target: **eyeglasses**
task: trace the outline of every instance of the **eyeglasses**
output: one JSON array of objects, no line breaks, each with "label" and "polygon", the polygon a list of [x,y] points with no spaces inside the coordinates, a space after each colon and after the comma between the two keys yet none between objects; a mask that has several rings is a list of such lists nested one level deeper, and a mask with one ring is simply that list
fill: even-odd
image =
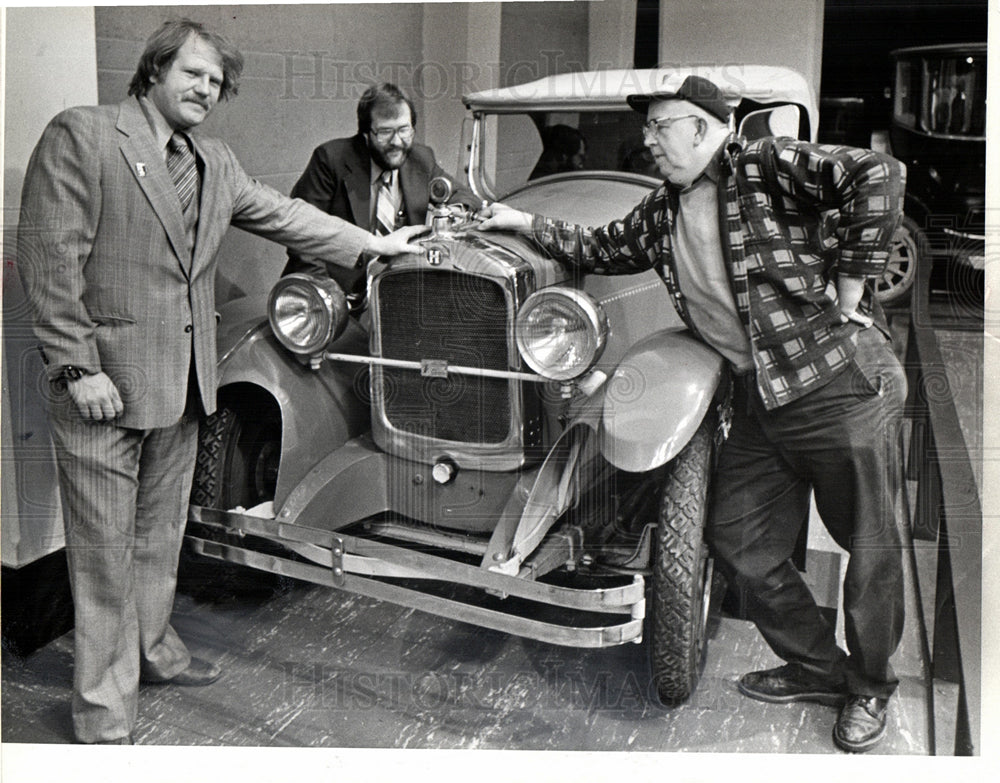
[{"label": "eyeglasses", "polygon": [[698,119],[698,115],[682,115],[684,116],[656,119],[651,119],[644,123],[642,127],[643,136],[655,134],[661,131],[665,131],[675,122],[683,119],[694,118]]},{"label": "eyeglasses", "polygon": [[385,143],[390,141],[397,134],[401,141],[408,142],[413,138],[415,131],[414,126],[407,125],[398,128],[372,129],[369,132],[376,138],[379,143]]}]

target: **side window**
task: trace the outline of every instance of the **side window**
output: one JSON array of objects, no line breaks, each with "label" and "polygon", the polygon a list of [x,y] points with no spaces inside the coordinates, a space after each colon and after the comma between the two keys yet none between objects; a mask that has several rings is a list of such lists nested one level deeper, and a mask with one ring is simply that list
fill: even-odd
[{"label": "side window", "polygon": [[750,112],[742,119],[739,129],[739,134],[750,140],[770,136],[785,136],[797,138],[799,134],[801,112],[798,106],[791,104],[786,104]]}]

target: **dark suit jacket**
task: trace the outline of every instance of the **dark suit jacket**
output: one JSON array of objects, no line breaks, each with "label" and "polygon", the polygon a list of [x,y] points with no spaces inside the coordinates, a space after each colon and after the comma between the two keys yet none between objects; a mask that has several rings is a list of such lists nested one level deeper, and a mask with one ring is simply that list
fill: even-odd
[{"label": "dark suit jacket", "polygon": [[[371,158],[363,137],[359,134],[352,137],[329,140],[315,149],[305,170],[291,192],[292,197],[302,199],[324,211],[348,221],[366,230],[371,230]],[[399,181],[404,203],[407,225],[422,225],[427,219],[429,181],[435,177],[445,177],[452,182],[454,190],[450,203],[462,203],[474,208],[479,206],[480,200],[448,174],[437,164],[433,150],[426,145],[414,143],[407,159],[400,170]],[[291,252],[283,274],[302,272],[325,274],[328,268],[320,261]],[[351,282],[341,278],[364,276],[362,270],[347,276],[342,269],[330,270],[345,288],[351,288]]]},{"label": "dark suit jacket", "polygon": [[17,263],[34,316],[35,330],[51,373],[64,364],[107,373],[118,387],[126,408],[115,424],[140,429],[176,424],[185,408],[188,372],[193,368],[204,411],[215,411],[216,379],[215,255],[230,224],[310,254],[351,266],[363,249],[369,234],[302,201],[294,201],[246,175],[228,146],[217,139],[193,136],[201,177],[200,214],[194,252],[188,251],[181,207],[163,157],[137,99],[129,99],[118,105],[81,107],[63,111],[48,124],[29,162],[22,194]]}]

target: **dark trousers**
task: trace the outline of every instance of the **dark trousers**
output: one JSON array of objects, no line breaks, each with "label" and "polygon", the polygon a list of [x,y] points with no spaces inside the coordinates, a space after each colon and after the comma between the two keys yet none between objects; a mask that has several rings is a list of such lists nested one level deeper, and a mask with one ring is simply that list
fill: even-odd
[{"label": "dark trousers", "polygon": [[[820,677],[846,681],[851,693],[888,698],[898,684],[889,661],[901,638],[904,611],[901,546],[895,512],[901,486],[899,429],[906,385],[904,373],[885,336],[874,327],[859,331],[857,353],[850,366],[830,383],[793,402],[767,412],[750,382],[737,380],[731,433],[720,452],[706,538],[737,591],[749,616],[777,655]],[[809,511],[810,489],[825,527],[849,557],[842,595],[848,656],[836,644],[834,632],[790,559]]]}]

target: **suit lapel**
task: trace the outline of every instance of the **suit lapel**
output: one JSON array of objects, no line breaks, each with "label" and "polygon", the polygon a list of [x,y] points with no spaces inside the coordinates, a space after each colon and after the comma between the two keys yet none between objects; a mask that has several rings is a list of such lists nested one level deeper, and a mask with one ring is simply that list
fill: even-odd
[{"label": "suit lapel", "polygon": [[154,137],[143,112],[135,99],[129,99],[120,104],[117,129],[127,137],[120,143],[120,149],[134,178],[163,226],[171,246],[183,270],[187,275],[188,256],[184,221],[175,187],[166,167],[162,151],[157,148]]},{"label": "suit lapel", "polygon": [[201,188],[198,223],[192,265],[192,275],[202,264],[206,263],[212,259],[214,252],[205,257],[209,247],[217,247],[217,244],[204,241],[206,232],[214,226],[219,194],[219,172],[216,166],[210,165],[209,159],[200,145],[196,136],[189,134],[195,149],[196,156],[201,164],[199,170],[201,177]]},{"label": "suit lapel", "polygon": [[344,159],[345,177],[345,187],[353,216],[356,225],[366,230],[371,231],[371,167],[370,158],[362,137],[356,135]]},{"label": "suit lapel", "polygon": [[412,153],[404,163],[400,171],[400,183],[406,210],[409,225],[418,225],[424,222],[428,207],[428,199],[429,179],[426,171],[414,162]]}]

